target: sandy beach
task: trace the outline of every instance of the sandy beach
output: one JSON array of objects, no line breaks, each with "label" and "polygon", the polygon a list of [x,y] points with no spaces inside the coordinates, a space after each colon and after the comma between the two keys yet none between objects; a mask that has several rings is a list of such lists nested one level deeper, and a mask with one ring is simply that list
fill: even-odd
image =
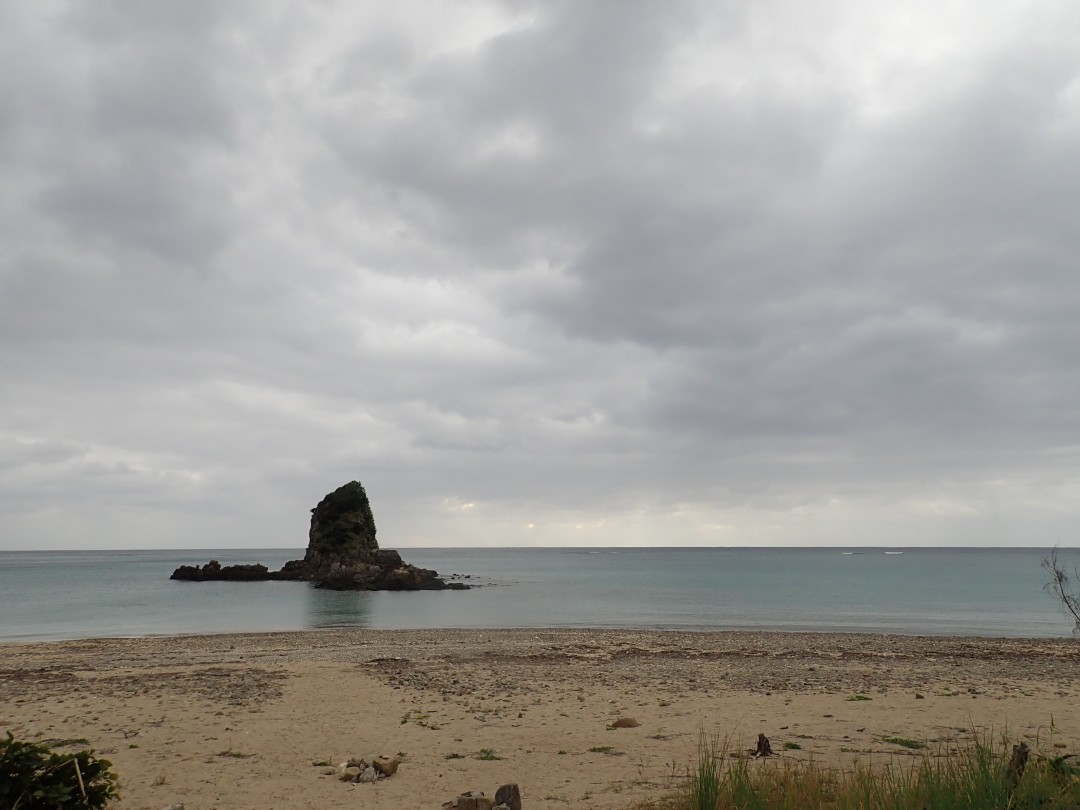
[{"label": "sandy beach", "polygon": [[[1047,752],[1080,749],[1080,642],[1045,640],[771,633],[694,633],[582,630],[348,631],[93,640],[0,645],[0,731],[42,740],[82,739],[112,761],[121,779],[121,808],[316,808],[346,806],[373,808],[435,808],[464,790],[485,790],[490,797],[501,783],[519,783],[525,808],[620,808],[678,785],[703,733],[727,736],[733,749],[749,748],[762,731],[781,757],[844,764],[854,760],[881,762],[916,755],[888,738],[911,739],[937,751],[989,732],[1023,738]],[[375,753],[401,757],[397,774],[373,784],[342,783],[327,764]],[[636,728],[611,728],[620,717],[637,720]]]}]

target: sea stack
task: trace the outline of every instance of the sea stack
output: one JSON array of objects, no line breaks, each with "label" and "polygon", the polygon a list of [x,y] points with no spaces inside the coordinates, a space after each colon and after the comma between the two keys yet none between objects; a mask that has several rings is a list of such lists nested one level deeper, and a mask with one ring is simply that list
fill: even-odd
[{"label": "sea stack", "polygon": [[352,481],[327,494],[312,511],[308,546],[304,559],[287,562],[280,571],[272,572],[260,565],[222,566],[213,560],[204,566],[181,566],[173,572],[171,579],[191,581],[222,580],[300,580],[313,582],[316,587],[340,590],[422,590],[467,589],[463,583],[447,583],[434,571],[404,563],[397,551],[378,548],[374,518],[366,492],[360,481]]},{"label": "sea stack", "polygon": [[366,492],[359,481],[351,481],[325,496],[312,511],[309,533],[309,542],[303,563],[314,576],[330,576],[369,562],[373,554],[379,551],[374,519]]}]

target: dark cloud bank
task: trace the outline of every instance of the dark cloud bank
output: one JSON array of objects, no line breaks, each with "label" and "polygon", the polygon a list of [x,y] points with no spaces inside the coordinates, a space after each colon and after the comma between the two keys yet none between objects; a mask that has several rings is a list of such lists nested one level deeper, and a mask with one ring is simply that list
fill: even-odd
[{"label": "dark cloud bank", "polygon": [[0,364],[0,548],[303,546],[308,508],[342,481],[360,477],[371,493],[383,540],[394,545],[799,544],[1075,545],[1080,506],[1080,82],[1080,8],[1074,2],[913,4],[881,11],[856,3],[678,3],[394,4],[394,11],[345,3],[9,4],[0,11]]}]

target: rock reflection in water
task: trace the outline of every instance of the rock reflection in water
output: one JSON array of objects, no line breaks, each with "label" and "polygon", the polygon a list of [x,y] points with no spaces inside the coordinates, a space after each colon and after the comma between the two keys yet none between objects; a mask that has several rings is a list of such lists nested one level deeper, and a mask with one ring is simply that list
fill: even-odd
[{"label": "rock reflection in water", "polygon": [[370,627],[372,592],[358,591],[339,591],[313,588],[306,586],[305,617],[307,627],[311,629],[350,627]]}]

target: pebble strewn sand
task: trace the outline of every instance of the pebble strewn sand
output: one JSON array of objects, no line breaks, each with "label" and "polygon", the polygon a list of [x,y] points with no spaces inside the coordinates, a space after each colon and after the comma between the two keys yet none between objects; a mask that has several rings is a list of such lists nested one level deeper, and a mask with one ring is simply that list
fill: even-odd
[{"label": "pebble strewn sand", "polygon": [[[836,763],[912,755],[884,738],[901,736],[941,748],[989,731],[1029,737],[1048,751],[1080,750],[1080,643],[1074,641],[771,633],[692,633],[582,630],[346,631],[96,640],[0,645],[0,730],[43,739],[84,738],[113,761],[122,778],[122,808],[303,808],[329,807],[434,808],[463,790],[484,789],[490,796],[503,781],[520,783],[526,808],[620,807],[677,785],[702,733],[730,735],[732,747],[749,747],[761,730],[784,756]],[[312,762],[399,751],[405,755],[397,775],[373,785],[342,784]],[[609,729],[616,718],[635,717],[637,728]],[[487,748],[499,759],[476,759]]]}]

